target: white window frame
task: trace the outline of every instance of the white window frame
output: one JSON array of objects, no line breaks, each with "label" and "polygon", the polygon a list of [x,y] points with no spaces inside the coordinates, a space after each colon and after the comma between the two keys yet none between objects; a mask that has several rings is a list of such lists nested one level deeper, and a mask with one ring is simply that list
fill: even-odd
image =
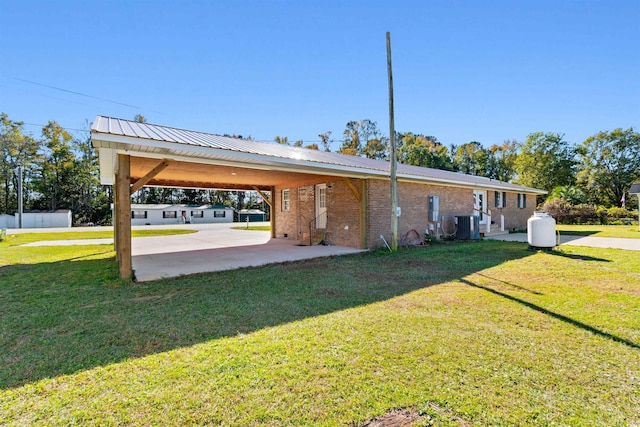
[{"label": "white window frame", "polygon": [[133,219],[147,219],[147,211],[139,210],[132,210],[131,217]]},{"label": "white window frame", "polygon": [[521,209],[525,209],[526,207],[526,194],[524,193],[518,193],[517,202],[518,208]]},{"label": "white window frame", "polygon": [[282,211],[289,211],[290,209],[290,190],[288,189],[283,189],[282,192]]}]

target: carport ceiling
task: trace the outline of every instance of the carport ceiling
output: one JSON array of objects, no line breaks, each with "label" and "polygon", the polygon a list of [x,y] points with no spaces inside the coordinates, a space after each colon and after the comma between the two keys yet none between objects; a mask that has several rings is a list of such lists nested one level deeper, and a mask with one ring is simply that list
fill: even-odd
[{"label": "carport ceiling", "polygon": [[[310,185],[334,181],[341,178],[324,175],[312,175],[292,172],[247,168],[178,161],[171,161],[168,166],[146,184],[148,186],[154,186],[188,188],[210,188],[230,190],[252,190],[257,188],[268,192],[272,187],[294,187]],[[148,172],[158,165],[161,161],[157,159],[132,156],[130,170],[132,184],[145,176]]]}]

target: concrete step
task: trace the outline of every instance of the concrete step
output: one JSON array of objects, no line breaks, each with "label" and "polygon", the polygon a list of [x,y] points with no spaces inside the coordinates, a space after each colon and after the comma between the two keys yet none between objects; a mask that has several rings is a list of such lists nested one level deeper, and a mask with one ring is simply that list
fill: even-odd
[{"label": "concrete step", "polygon": [[490,233],[486,233],[486,229],[482,228],[481,227],[480,232],[480,233],[482,237],[491,237],[507,235],[509,234],[509,231],[502,231],[498,229],[494,229],[492,228]]}]

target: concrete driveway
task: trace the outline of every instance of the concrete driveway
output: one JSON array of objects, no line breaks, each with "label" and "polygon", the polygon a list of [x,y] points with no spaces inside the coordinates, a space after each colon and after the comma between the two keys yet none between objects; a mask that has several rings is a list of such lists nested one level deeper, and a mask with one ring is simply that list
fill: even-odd
[{"label": "concrete driveway", "polygon": [[[564,235],[560,234],[560,241],[561,245],[588,246],[592,247],[609,248],[629,250],[640,251],[640,239],[620,238],[597,237],[591,236],[580,236]],[[490,239],[521,242],[528,242],[528,238],[526,233],[514,233],[510,234],[492,237]]]},{"label": "concrete driveway", "polygon": [[137,238],[132,240],[132,263],[137,281],[147,281],[179,276],[189,274],[227,270],[321,257],[342,255],[363,252],[359,249],[335,246],[299,246],[297,241],[281,239],[270,239],[270,231],[235,230],[230,227],[242,227],[242,224],[210,224],[203,226],[194,225],[186,226],[196,228],[198,233],[178,235]]}]

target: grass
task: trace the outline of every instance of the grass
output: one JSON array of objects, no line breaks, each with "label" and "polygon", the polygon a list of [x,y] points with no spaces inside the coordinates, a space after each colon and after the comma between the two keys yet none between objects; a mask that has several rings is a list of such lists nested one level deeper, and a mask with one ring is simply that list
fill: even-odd
[{"label": "grass", "polygon": [[[10,245],[13,246],[39,241],[62,240],[77,240],[92,239],[113,238],[113,231],[83,231],[81,232],[62,232],[40,233],[34,233],[14,234],[5,236],[4,241]],[[189,234],[197,232],[197,230],[179,229],[151,229],[149,230],[132,230],[132,237],[144,237],[168,235]]]},{"label": "grass", "polygon": [[272,227],[268,226],[234,226],[236,227],[232,227],[232,229],[240,230],[244,230],[263,231],[270,231]]},{"label": "grass", "polygon": [[557,227],[561,234],[566,235],[586,236],[603,237],[626,238],[633,238],[640,239],[640,230],[637,225],[568,225],[558,224]]},{"label": "grass", "polygon": [[396,408],[413,408],[425,415],[422,425],[632,425],[640,423],[640,259],[638,252],[568,246],[557,252],[532,252],[523,243],[484,241],[477,243],[451,243],[404,250],[394,254],[380,252],[275,265],[131,285],[119,281],[113,252],[104,246],[61,247],[53,254],[43,248],[17,247],[0,242],[0,308],[1,314],[0,349],[0,423],[11,425],[357,425]]}]

